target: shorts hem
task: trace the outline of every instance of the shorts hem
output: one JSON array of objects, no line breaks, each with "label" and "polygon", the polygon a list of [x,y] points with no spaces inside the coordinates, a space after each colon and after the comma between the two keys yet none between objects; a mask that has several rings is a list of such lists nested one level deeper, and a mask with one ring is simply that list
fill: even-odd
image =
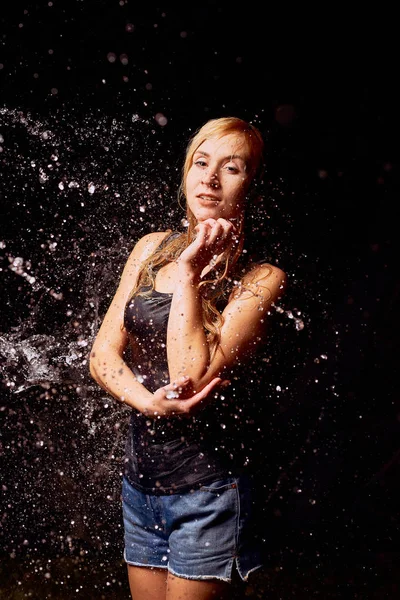
[{"label": "shorts hem", "polygon": [[168,569],[168,565],[154,565],[147,563],[143,563],[136,561],[132,561],[128,560],[126,556],[126,552],[124,551],[123,557],[125,562],[129,565],[131,566],[146,567],[151,568]]},{"label": "shorts hem", "polygon": [[240,571],[238,563],[236,561],[236,566],[239,574],[241,578],[244,582],[247,582],[250,575],[255,571],[263,567],[265,565],[261,564],[256,566],[247,571],[246,575],[242,575],[241,571]]},{"label": "shorts hem", "polygon": [[147,563],[145,563],[133,562],[125,559],[126,564],[130,566],[134,566],[148,568],[153,569],[157,568],[158,569],[162,569],[164,570],[169,568],[167,566],[155,565],[154,565]]},{"label": "shorts hem", "polygon": [[184,579],[193,580],[219,580],[227,583],[231,583],[231,578],[227,578],[223,576],[215,575],[186,575],[175,572],[174,570],[169,567],[168,566],[168,571],[174,576]]}]

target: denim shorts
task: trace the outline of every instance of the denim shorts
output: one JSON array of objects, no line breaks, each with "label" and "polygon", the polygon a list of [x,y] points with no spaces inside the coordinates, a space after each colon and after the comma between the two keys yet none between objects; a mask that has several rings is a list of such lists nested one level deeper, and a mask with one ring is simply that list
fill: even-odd
[{"label": "denim shorts", "polygon": [[251,514],[252,510],[251,489],[247,481],[243,477],[220,480],[190,492],[182,494],[160,495],[148,495],[135,488],[123,477],[122,500],[125,544],[124,559],[129,565],[151,567],[168,569],[175,576],[190,579],[217,579],[230,582],[234,563],[242,580],[246,581],[250,573],[261,566],[261,552],[252,533]]}]

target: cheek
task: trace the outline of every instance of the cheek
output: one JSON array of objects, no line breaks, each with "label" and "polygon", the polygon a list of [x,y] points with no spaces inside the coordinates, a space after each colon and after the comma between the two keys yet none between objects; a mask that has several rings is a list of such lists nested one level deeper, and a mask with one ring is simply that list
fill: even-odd
[{"label": "cheek", "polygon": [[194,187],[195,183],[195,178],[193,174],[193,172],[189,171],[188,176],[187,174],[185,185],[185,189],[186,191],[190,191]]}]

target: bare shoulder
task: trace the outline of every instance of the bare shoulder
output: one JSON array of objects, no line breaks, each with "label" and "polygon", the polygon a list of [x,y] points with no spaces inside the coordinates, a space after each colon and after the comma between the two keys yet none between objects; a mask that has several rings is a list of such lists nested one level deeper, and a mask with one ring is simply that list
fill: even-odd
[{"label": "bare shoulder", "polygon": [[243,277],[240,283],[241,292],[240,296],[244,299],[254,294],[259,297],[262,296],[266,300],[275,301],[284,294],[287,284],[287,276],[285,272],[275,265],[266,262],[256,264],[251,267]]},{"label": "bare shoulder", "polygon": [[143,262],[149,258],[169,232],[168,230],[163,232],[153,232],[143,236],[137,241],[132,250],[125,263],[121,279],[122,288],[126,284],[132,286],[134,281],[135,281]]},{"label": "bare shoulder", "polygon": [[128,262],[132,261],[137,263],[137,261],[142,262],[148,258],[155,250],[166,236],[172,232],[169,229],[168,231],[158,232],[153,232],[145,235],[137,241],[129,257]]},{"label": "bare shoulder", "polygon": [[242,282],[243,284],[260,283],[264,283],[276,281],[286,285],[287,277],[285,272],[281,269],[275,265],[268,263],[260,263],[251,267],[249,271],[244,275]]}]

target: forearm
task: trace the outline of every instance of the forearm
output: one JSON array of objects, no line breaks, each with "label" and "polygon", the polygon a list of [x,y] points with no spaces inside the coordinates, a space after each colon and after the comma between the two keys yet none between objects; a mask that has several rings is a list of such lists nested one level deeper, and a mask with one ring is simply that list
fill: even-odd
[{"label": "forearm", "polygon": [[167,332],[167,353],[170,381],[175,381],[178,377],[185,375],[190,377],[196,390],[196,384],[204,375],[209,365],[210,357],[210,352],[202,321],[202,304],[198,286],[199,280],[190,270],[180,265],[178,269],[177,283],[173,294]]},{"label": "forearm", "polygon": [[138,380],[120,355],[116,351],[110,350],[105,351],[93,350],[90,362],[90,369],[92,376],[100,386],[116,399],[141,412],[146,413],[151,405],[153,394],[146,389]]}]

